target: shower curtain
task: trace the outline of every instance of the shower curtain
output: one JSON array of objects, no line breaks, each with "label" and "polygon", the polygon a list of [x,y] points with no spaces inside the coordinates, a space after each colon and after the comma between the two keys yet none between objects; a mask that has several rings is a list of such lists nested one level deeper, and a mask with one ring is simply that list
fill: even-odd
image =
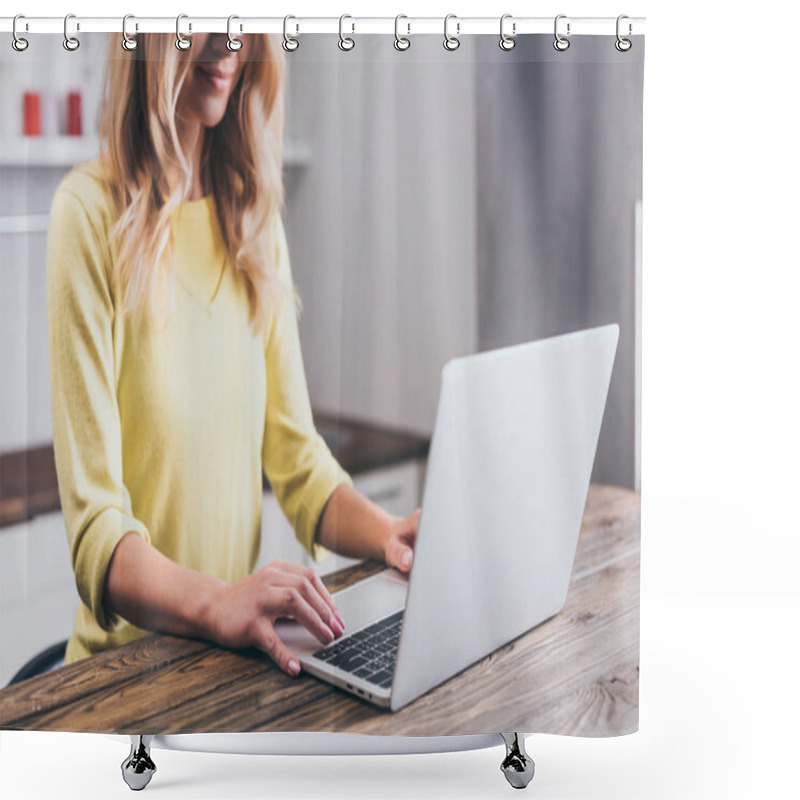
[{"label": "shower curtain", "polygon": [[[624,735],[638,728],[642,109],[644,36],[620,49],[612,28],[608,35],[570,35],[567,48],[545,34],[517,36],[512,49],[498,47],[498,35],[462,36],[451,50],[437,36],[412,36],[405,50],[383,35],[300,34],[296,50],[279,35],[243,35],[240,51],[222,34],[187,34],[181,50],[172,34],[140,33],[136,48],[120,47],[120,34],[79,34],[80,47],[69,50],[60,35],[35,35],[26,51],[0,47],[0,254],[0,491],[2,574],[0,647],[0,728],[133,733],[316,731],[428,736],[517,731],[596,736]],[[519,381],[492,373],[492,364],[518,364]],[[342,615],[337,594],[363,591]],[[533,506],[530,522],[513,512]]]}]

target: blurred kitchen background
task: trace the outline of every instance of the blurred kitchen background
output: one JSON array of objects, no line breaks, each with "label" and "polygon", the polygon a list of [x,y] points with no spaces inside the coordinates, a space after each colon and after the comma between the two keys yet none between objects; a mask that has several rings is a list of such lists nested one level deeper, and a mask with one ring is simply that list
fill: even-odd
[{"label": "blurred kitchen background", "polygon": [[[289,56],[285,157],[286,225],[295,280],[303,301],[300,329],[310,394],[320,431],[361,489],[394,513],[405,515],[421,504],[426,453],[435,415],[441,369],[448,358],[610,322],[620,323],[620,342],[593,475],[594,480],[639,489],[641,185],[641,63],[615,51],[612,37],[576,37],[567,55],[554,51],[551,37],[522,37],[511,52],[500,51],[496,37],[465,37],[457,52],[445,52],[439,37],[418,37],[406,53],[395,52],[389,37],[361,36],[352,52],[339,52],[336,36],[313,35]],[[97,118],[107,46],[104,35],[88,34],[75,54],[63,50],[60,36],[36,35],[26,53],[0,48],[0,562],[0,687],[34,654],[70,635],[77,599],[53,468],[44,277],[48,212],[55,187],[74,163],[97,156]],[[270,492],[266,490],[260,565],[278,557],[308,562]],[[332,556],[318,567],[322,573],[351,562]]]}]

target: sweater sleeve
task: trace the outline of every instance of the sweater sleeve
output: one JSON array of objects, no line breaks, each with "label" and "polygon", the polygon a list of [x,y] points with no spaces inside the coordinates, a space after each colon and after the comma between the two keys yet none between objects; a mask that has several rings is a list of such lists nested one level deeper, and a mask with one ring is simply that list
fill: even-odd
[{"label": "sweater sleeve", "polygon": [[129,493],[123,482],[121,431],[116,395],[112,331],[114,308],[109,283],[109,251],[106,239],[98,233],[97,214],[91,215],[86,208],[92,206],[91,193],[76,192],[62,185],[56,192],[51,206],[46,255],[46,288],[54,448],[60,497],[78,593],[102,630],[111,631],[122,622],[116,614],[108,614],[102,603],[108,565],[117,543],[127,532],[134,531],[150,543],[150,535],[145,525],[133,515]]},{"label": "sweater sleeve", "polygon": [[275,293],[273,310],[265,330],[265,343],[267,386],[267,406],[262,458],[264,470],[282,509],[293,528],[297,539],[317,562],[330,553],[315,541],[316,526],[330,495],[342,482],[352,486],[352,480],[335,459],[314,425],[302,358],[287,242],[282,222],[279,216],[276,223],[277,275],[280,290]]}]

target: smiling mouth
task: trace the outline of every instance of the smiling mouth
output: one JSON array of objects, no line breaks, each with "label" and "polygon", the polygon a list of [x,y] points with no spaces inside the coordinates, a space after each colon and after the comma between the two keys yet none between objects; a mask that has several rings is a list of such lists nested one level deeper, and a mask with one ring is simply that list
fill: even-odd
[{"label": "smiling mouth", "polygon": [[208,67],[197,66],[196,71],[203,80],[210,86],[217,90],[224,90],[230,87],[232,83],[234,72]]}]

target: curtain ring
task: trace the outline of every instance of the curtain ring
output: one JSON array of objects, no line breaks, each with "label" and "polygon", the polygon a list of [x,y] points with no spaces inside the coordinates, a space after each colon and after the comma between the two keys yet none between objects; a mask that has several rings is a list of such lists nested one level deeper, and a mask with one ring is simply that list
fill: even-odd
[{"label": "curtain ring", "polygon": [[243,44],[241,39],[235,38],[231,32],[231,22],[235,19],[240,19],[235,14],[228,17],[227,30],[228,40],[226,45],[230,52],[237,52],[241,49]]},{"label": "curtain ring", "polygon": [[[176,48],[182,51],[185,51],[189,49],[191,45],[191,40],[182,35],[180,29],[180,23],[183,18],[188,18],[188,14],[179,14],[176,19],[176,39],[175,44]],[[189,31],[191,34],[191,23],[189,23]]]},{"label": "curtain ring", "polygon": [[[130,14],[126,14],[123,18],[122,27],[122,40],[121,45],[124,50],[128,51],[132,51],[136,49],[138,45],[138,41],[136,37],[129,36],[127,32],[127,19],[135,19],[134,15]],[[138,32],[138,22],[136,25],[136,29]]]},{"label": "curtain ring", "polygon": [[[409,50],[408,49],[411,43],[409,38],[399,36],[399,23],[400,19],[407,19],[407,15],[401,14],[396,16],[395,21],[395,37],[394,46],[396,50],[401,51]],[[410,34],[410,23],[407,22],[408,34]]]},{"label": "curtain ring", "polygon": [[17,21],[20,19],[25,19],[25,16],[21,14],[14,15],[12,26],[12,46],[18,53],[26,50],[29,45],[28,40],[19,36],[17,32]]},{"label": "curtain ring", "polygon": [[457,22],[456,27],[456,36],[450,36],[448,33],[448,23],[450,19],[457,18],[456,14],[449,14],[445,17],[444,24],[444,40],[443,44],[444,48],[451,52],[457,50],[460,45],[460,41],[457,36],[460,32],[460,22]]},{"label": "curtain ring", "polygon": [[[345,37],[343,34],[343,21],[346,19],[353,19],[349,14],[345,14],[340,17],[339,24],[339,41],[338,45],[341,50],[345,51],[349,51],[353,49],[355,45],[354,39],[350,37]],[[354,34],[355,28],[355,23],[352,23],[352,31]]]},{"label": "curtain ring", "polygon": [[[567,38],[561,36],[558,31],[559,21],[568,17],[564,14],[560,14],[555,17],[554,28],[554,33],[555,37],[554,44],[554,48],[560,52],[566,51],[571,44]],[[569,36],[571,31],[571,24],[567,21],[567,36]]]},{"label": "curtain ring", "polygon": [[[288,21],[291,19],[296,19],[296,17],[292,15],[288,15],[284,17],[283,32],[283,37],[284,39],[282,45],[284,50],[288,52],[292,52],[298,49],[299,45],[299,39],[295,36],[290,36],[288,33]],[[296,32],[299,32],[299,24],[296,24]]]},{"label": "curtain ring", "polygon": [[[69,35],[68,30],[68,22],[70,18],[75,18],[76,14],[67,14],[64,19],[64,36],[63,47],[70,52],[77,50],[80,44],[78,39]],[[79,24],[76,22],[76,29],[79,30]]]},{"label": "curtain ring", "polygon": [[511,18],[512,14],[503,14],[500,20],[500,40],[499,45],[502,50],[508,51],[514,48],[516,42],[513,37],[516,33],[516,23],[512,22],[512,36],[509,36],[504,33],[504,23],[507,18]]},{"label": "curtain ring", "polygon": [[[628,15],[621,15],[617,18],[616,25],[616,39],[615,46],[618,51],[622,52],[626,52],[632,48],[632,42],[630,39],[622,37],[620,31],[620,24],[623,19],[629,19]],[[632,26],[629,22],[628,27],[628,34],[632,34]]]}]

